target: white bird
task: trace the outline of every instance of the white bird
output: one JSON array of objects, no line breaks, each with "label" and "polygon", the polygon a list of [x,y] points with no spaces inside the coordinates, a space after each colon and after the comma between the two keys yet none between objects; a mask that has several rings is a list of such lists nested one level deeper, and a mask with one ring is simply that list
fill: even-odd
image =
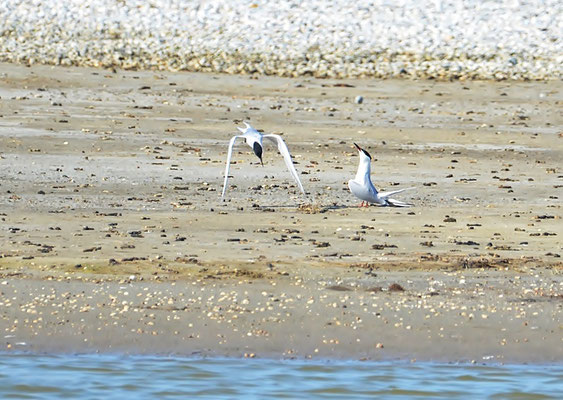
[{"label": "white bird", "polygon": [[293,163],[288,147],[280,136],[275,134],[262,134],[246,122],[244,122],[245,128],[236,127],[242,132],[242,135],[236,135],[232,137],[229,143],[228,153],[225,171],[224,185],[221,198],[224,199],[225,194],[227,187],[230,166],[233,148],[237,138],[245,139],[247,145],[251,147],[260,161],[263,166],[262,158],[263,148],[263,139],[267,139],[277,144],[279,152],[282,154],[286,165],[297,184],[301,192],[305,195],[305,192]]},{"label": "white bird", "polygon": [[357,197],[362,200],[360,207],[364,206],[368,207],[370,203],[375,203],[381,206],[385,206],[408,207],[413,205],[411,204],[389,198],[389,196],[414,188],[408,188],[385,192],[378,192],[374,186],[370,178],[371,168],[371,157],[369,153],[354,143],[355,146],[359,152],[359,164],[355,179],[349,180],[348,185],[351,192]]}]

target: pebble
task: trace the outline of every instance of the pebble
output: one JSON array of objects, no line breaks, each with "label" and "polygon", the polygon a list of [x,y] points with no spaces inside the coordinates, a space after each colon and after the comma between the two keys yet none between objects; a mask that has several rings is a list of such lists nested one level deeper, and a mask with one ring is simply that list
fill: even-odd
[{"label": "pebble", "polygon": [[87,0],[76,2],[4,0],[0,9],[0,61],[31,64],[74,65],[112,68],[202,71],[235,74],[263,74],[293,77],[312,76],[323,78],[372,77],[380,78],[399,77],[447,79],[558,79],[562,76],[563,43],[560,39],[561,6],[558,0],[531,0],[524,3],[506,2],[407,0],[390,6],[385,0],[361,0],[353,3],[343,0],[315,0],[304,3],[294,1],[249,3],[243,0],[224,1],[216,0],[165,0],[141,1]]}]

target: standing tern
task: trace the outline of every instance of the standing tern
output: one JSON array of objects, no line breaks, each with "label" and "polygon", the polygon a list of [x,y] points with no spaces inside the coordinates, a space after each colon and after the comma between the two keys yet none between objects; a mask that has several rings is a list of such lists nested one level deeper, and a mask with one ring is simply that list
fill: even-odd
[{"label": "standing tern", "polygon": [[374,186],[370,178],[371,166],[371,157],[369,153],[354,143],[355,146],[359,153],[359,164],[355,179],[349,180],[348,185],[351,192],[362,201],[360,207],[364,206],[368,207],[370,203],[375,203],[382,206],[408,207],[413,205],[411,204],[389,198],[390,196],[413,188],[408,188],[385,192],[378,192]]},{"label": "standing tern", "polygon": [[286,165],[297,184],[301,192],[305,195],[305,192],[293,163],[288,147],[280,136],[275,134],[262,134],[245,121],[245,128],[237,127],[242,134],[243,135],[236,135],[231,138],[229,144],[225,173],[224,184],[221,198],[224,199],[225,194],[227,187],[230,166],[233,148],[237,138],[245,139],[247,145],[251,147],[260,161],[263,166],[262,158],[263,148],[263,139],[267,139],[277,144],[279,152],[282,154]]}]

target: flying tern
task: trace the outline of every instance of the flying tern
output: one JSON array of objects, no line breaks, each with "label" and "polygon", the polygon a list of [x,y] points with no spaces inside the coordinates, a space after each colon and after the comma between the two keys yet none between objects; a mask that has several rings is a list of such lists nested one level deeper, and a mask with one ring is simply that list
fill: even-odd
[{"label": "flying tern", "polygon": [[390,198],[389,196],[414,188],[408,188],[385,192],[378,192],[374,186],[370,178],[371,166],[371,157],[369,153],[354,143],[355,146],[359,153],[359,166],[355,177],[353,180],[349,180],[348,185],[351,192],[362,201],[360,207],[364,206],[368,207],[370,202],[383,206],[408,207],[413,205]]},{"label": "flying tern", "polygon": [[243,135],[236,135],[231,138],[229,143],[224,182],[221,199],[224,199],[225,194],[227,187],[230,166],[233,148],[236,140],[240,138],[245,140],[247,145],[251,147],[260,161],[263,166],[262,156],[263,152],[263,139],[267,139],[275,143],[283,157],[286,165],[297,184],[301,192],[305,195],[305,192],[293,163],[291,155],[287,146],[281,137],[281,136],[274,134],[263,134],[259,132],[248,123],[244,122],[246,128],[236,127]]}]

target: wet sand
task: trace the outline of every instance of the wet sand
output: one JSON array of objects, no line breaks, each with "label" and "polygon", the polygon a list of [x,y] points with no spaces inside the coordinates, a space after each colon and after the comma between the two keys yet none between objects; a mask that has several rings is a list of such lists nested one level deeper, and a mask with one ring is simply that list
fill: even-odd
[{"label": "wet sand", "polygon": [[[560,362],[563,358],[561,233],[562,86],[561,82],[462,82],[292,79],[202,74],[120,71],[2,64],[0,79],[0,302],[3,348],[13,350],[50,351],[104,351],[272,357],[380,358]],[[290,147],[308,197],[300,195],[275,148],[266,148],[263,168],[247,146],[237,144],[226,203],[220,201],[227,144],[242,119],[265,131],[282,134]],[[358,160],[353,141],[368,150],[373,157],[372,178],[378,189],[416,188],[396,196],[414,204],[414,208],[356,208],[359,202],[348,192],[347,181],[355,175]],[[365,99],[361,105],[353,101],[360,94]],[[395,282],[405,290],[389,290]]]}]

